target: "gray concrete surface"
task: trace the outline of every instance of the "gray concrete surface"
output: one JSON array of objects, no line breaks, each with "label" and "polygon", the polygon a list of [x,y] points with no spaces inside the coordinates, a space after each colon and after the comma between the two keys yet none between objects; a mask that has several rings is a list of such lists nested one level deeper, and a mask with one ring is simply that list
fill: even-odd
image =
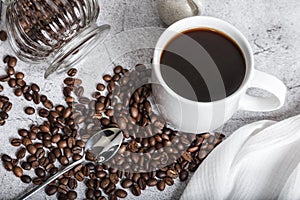
[{"label": "gray concrete surface", "polygon": [[[248,39],[255,53],[256,68],[276,76],[285,82],[288,88],[288,95],[286,104],[281,110],[268,113],[261,113],[239,112],[223,127],[223,131],[228,135],[241,126],[255,121],[264,119],[281,120],[295,115],[300,114],[300,23],[300,0],[271,0],[267,1],[259,0],[249,0],[245,1],[235,0],[206,0],[204,15],[218,17],[231,23],[241,30]],[[151,56],[151,49],[143,49],[128,53],[122,47],[133,45],[127,39],[136,38],[132,29],[147,27],[164,27],[158,16],[155,0],[101,0],[101,13],[97,24],[109,23],[112,27],[112,31],[104,46],[100,46],[90,54],[89,58],[97,57],[96,61],[87,59],[81,64],[80,72],[83,77],[90,77],[91,81],[86,83],[89,87],[100,78],[103,72],[108,72],[113,64],[122,64],[126,66],[131,66],[139,61],[149,63]],[[6,125],[0,128],[0,153],[8,153],[12,155],[15,150],[9,143],[9,139],[17,136],[17,128],[26,128],[29,124],[42,122],[35,116],[27,117],[22,112],[24,105],[32,105],[22,98],[17,98],[12,95],[12,90],[5,86],[4,94],[10,96],[14,106]],[[61,90],[63,74],[56,75],[49,80],[42,79],[45,67],[38,67],[20,62],[17,67],[17,71],[23,71],[26,75],[26,81],[39,83],[42,89],[42,93],[46,94],[56,103],[63,102]],[[7,173],[1,164],[0,169],[0,199],[13,199],[29,187],[9,173]],[[173,187],[169,187],[163,192],[158,192],[155,188],[147,189],[138,199],[129,194],[128,199],[159,200],[163,199],[168,200],[178,199],[186,184],[177,182]],[[155,28],[156,32],[138,34],[138,42],[145,43],[145,47],[154,45],[162,29]],[[7,42],[0,42],[0,56],[4,55],[12,52]],[[45,193],[41,192],[31,199],[56,199],[52,197],[45,197]],[[84,187],[79,187],[79,199],[84,199]],[[4,74],[4,67],[0,67],[0,74]],[[126,38],[119,37],[125,32]],[[144,36],[147,41],[142,41]],[[114,39],[115,35],[120,36]]]}]

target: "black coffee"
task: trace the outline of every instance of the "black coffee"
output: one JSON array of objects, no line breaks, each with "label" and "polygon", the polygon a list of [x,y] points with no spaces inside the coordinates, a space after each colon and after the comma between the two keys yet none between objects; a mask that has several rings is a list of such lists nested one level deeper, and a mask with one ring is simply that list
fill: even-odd
[{"label": "black coffee", "polygon": [[168,86],[175,92],[181,96],[194,101],[205,102],[217,101],[229,96],[238,90],[244,79],[246,70],[246,65],[243,53],[237,44],[228,36],[218,31],[210,29],[192,29],[178,35],[167,45],[163,51],[161,59],[161,70],[162,76]]}]

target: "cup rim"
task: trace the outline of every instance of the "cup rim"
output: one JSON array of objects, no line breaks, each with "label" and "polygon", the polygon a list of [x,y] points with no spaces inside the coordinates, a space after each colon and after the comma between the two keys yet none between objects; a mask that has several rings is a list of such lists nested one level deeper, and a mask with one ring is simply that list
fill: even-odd
[{"label": "cup rim", "polygon": [[[153,63],[153,70],[159,83],[163,86],[166,91],[174,97],[178,98],[181,101],[187,103],[205,104],[220,103],[230,100],[241,94],[247,86],[253,75],[254,67],[254,60],[253,51],[249,42],[246,38],[236,27],[229,23],[221,19],[213,17],[205,16],[193,16],[180,20],[176,22],[166,29],[160,37],[158,41],[154,50]],[[221,30],[220,30],[212,24],[211,27],[207,25],[201,27],[201,22],[205,21],[222,23],[228,27],[234,32],[238,34],[242,42],[246,46],[246,50],[250,52],[245,56],[244,50],[245,48],[242,48],[240,44],[236,42],[239,47],[242,50],[246,63],[248,59],[251,65],[246,64],[246,73],[243,81],[237,90],[232,94],[222,99],[214,101],[207,102],[203,102],[195,101],[188,99],[178,94],[172,89],[167,85],[162,76],[160,68],[160,61],[162,53],[164,48],[161,48],[161,46],[165,47],[170,41],[174,37],[170,37],[167,41],[163,40],[169,30],[176,30],[176,27],[186,27],[185,31],[186,30],[192,29],[197,27],[189,27],[189,22],[199,20],[199,27],[208,28],[212,28],[224,33],[227,35],[229,34]],[[175,32],[180,33],[183,31],[176,31]],[[230,37],[235,41],[235,38]]]}]

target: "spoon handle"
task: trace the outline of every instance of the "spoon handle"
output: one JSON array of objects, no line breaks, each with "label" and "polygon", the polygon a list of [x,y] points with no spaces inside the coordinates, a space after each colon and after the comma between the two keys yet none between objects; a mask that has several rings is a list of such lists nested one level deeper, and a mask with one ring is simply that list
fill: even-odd
[{"label": "spoon handle", "polygon": [[84,161],[84,157],[83,159],[81,159],[77,161],[66,167],[62,170],[56,174],[50,177],[42,184],[37,187],[36,187],[25,194],[18,198],[18,200],[23,200],[27,199],[37,192],[41,189],[43,188],[53,181],[66,172],[70,170],[76,166],[76,165],[80,164]]}]

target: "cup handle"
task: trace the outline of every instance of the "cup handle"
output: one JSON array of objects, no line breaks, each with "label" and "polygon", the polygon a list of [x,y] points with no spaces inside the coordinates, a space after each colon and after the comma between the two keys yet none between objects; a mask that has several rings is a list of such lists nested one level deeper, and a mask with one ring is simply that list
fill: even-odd
[{"label": "cup handle", "polygon": [[271,97],[256,97],[245,94],[241,99],[240,102],[240,110],[264,112],[273,111],[278,109],[282,107],[285,101],[287,89],[283,82],[277,78],[269,74],[256,70],[255,69],[254,76],[254,77],[250,84],[249,88],[255,88],[262,89],[269,92],[274,95]]}]

